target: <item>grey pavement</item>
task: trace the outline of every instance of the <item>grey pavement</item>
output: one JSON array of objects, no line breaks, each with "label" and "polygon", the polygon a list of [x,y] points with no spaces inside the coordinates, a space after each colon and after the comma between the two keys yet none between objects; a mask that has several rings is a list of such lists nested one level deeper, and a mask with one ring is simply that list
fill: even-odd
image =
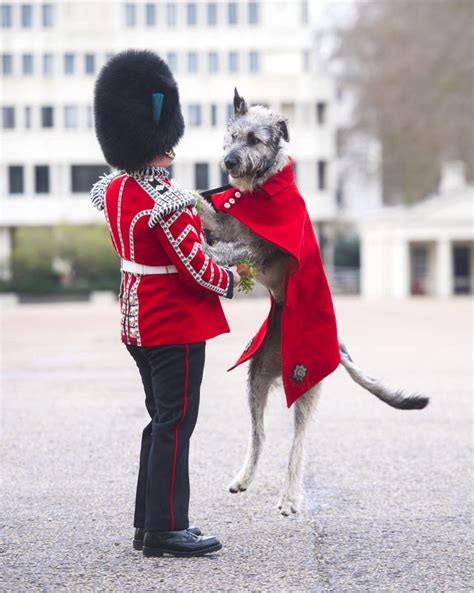
[{"label": "grey pavement", "polygon": [[2,312],[2,397],[3,407],[1,592],[88,592],[256,591],[333,592],[460,592],[473,590],[471,539],[471,488],[472,302],[467,299],[366,302],[353,298],[336,299],[340,332],[357,363],[395,383],[430,394],[433,400],[427,410],[406,412],[390,409],[352,382],[341,367],[325,383],[319,409],[308,438],[305,500],[300,514],[282,518],[275,507],[284,475],[291,434],[291,417],[278,390],[271,395],[266,422],[267,442],[257,477],[248,492],[232,495],[225,488],[243,460],[249,423],[245,394],[245,368],[225,373],[262,320],[269,305],[265,299],[243,299],[224,304],[233,332],[209,342],[200,418],[192,443],[192,521],[223,539],[224,549],[211,557],[192,559],[146,559],[131,549],[133,501],[140,434],[146,419],[141,388],[134,364],[119,341],[117,306],[78,304],[5,306]]}]

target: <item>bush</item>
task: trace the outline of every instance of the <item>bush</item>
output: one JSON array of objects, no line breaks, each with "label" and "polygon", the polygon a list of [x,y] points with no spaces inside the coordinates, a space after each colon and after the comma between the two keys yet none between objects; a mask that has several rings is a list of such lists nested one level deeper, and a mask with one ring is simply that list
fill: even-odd
[{"label": "bush", "polygon": [[54,228],[55,241],[59,258],[71,263],[72,283],[90,286],[90,290],[109,290],[118,291],[120,280],[120,261],[112,245],[107,227],[99,226],[75,227],[62,225]]},{"label": "bush", "polygon": [[84,226],[60,225],[56,227],[18,228],[15,233],[11,265],[12,269],[12,280],[3,285],[0,290],[9,290],[21,293],[35,294],[62,293],[87,293],[94,290],[107,290],[118,291],[120,279],[119,260],[111,244],[107,228],[100,226]]},{"label": "bush", "polygon": [[59,277],[53,272],[52,261],[54,253],[50,229],[40,228],[19,228],[15,230],[11,267],[12,275],[10,284],[13,291],[23,293],[45,293],[54,291],[59,285]]}]

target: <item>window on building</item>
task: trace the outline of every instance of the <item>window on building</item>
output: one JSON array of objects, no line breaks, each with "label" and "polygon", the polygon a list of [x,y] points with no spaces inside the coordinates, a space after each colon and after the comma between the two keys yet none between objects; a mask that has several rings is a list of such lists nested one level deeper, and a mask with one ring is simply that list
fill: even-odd
[{"label": "window on building", "polygon": [[339,178],[337,184],[336,192],[335,196],[336,200],[336,204],[339,208],[343,208],[345,204],[344,186],[344,182],[343,178]]},{"label": "window on building", "polygon": [[254,1],[250,1],[248,5],[248,20],[249,24],[258,24],[259,20],[259,7],[258,2]]},{"label": "window on building", "polygon": [[210,115],[211,126],[214,127],[216,127],[218,123],[217,114],[217,105],[215,104],[211,104]]},{"label": "window on building", "polygon": [[52,106],[45,106],[41,107],[41,127],[44,128],[52,128],[54,125],[54,111]]},{"label": "window on building", "polygon": [[210,52],[208,55],[208,69],[210,73],[217,73],[219,69],[219,56],[217,52]]},{"label": "window on building", "polygon": [[96,69],[95,56],[94,54],[85,54],[85,73],[88,74],[95,74]]},{"label": "window on building", "polygon": [[151,3],[147,3],[145,6],[145,21],[147,26],[151,27],[156,25],[156,5]]},{"label": "window on building", "polygon": [[411,247],[410,253],[411,263],[411,294],[416,295],[424,295],[429,293],[429,256],[428,245],[416,245],[416,244]]},{"label": "window on building", "polygon": [[452,248],[453,274],[454,278],[454,295],[465,294],[473,294],[474,290],[472,266],[472,249],[468,244],[464,245],[460,244],[454,244]]},{"label": "window on building", "polygon": [[175,3],[169,2],[166,5],[166,19],[167,25],[172,27],[176,26],[177,22],[177,7]]},{"label": "window on building", "polygon": [[128,27],[132,27],[136,26],[136,8],[135,4],[131,3],[125,3],[124,6],[124,16],[125,26]]},{"label": "window on building", "polygon": [[286,103],[282,103],[281,110],[282,114],[288,120],[290,124],[294,123],[295,119],[295,115],[296,109],[295,103],[291,102],[284,102]]},{"label": "window on building", "polygon": [[42,5],[42,27],[47,28],[53,27],[54,23],[55,14],[54,13],[54,7],[51,3],[46,3]]},{"label": "window on building", "polygon": [[249,70],[252,72],[259,72],[260,70],[260,56],[259,52],[255,51],[251,51],[250,53],[249,51]]},{"label": "window on building", "polygon": [[43,54],[43,75],[46,76],[51,76],[53,73],[53,69],[54,65],[53,60],[53,55],[51,54]]},{"label": "window on building", "polygon": [[15,129],[15,107],[11,106],[2,106],[2,129]]},{"label": "window on building", "polygon": [[201,106],[197,104],[190,104],[188,107],[188,120],[189,125],[194,127],[201,126],[202,122],[201,110]]},{"label": "window on building", "polygon": [[2,76],[11,76],[13,73],[13,58],[12,54],[2,54],[1,61],[2,72]]},{"label": "window on building", "polygon": [[323,160],[319,160],[317,163],[317,182],[318,190],[323,191],[327,189],[327,161]]},{"label": "window on building", "polygon": [[209,167],[208,163],[196,163],[194,169],[195,167],[195,188],[201,190],[209,188]]},{"label": "window on building", "polygon": [[187,57],[187,69],[189,73],[196,73],[198,70],[198,54],[195,52],[188,52]]},{"label": "window on building", "polygon": [[20,194],[24,193],[24,170],[23,166],[12,165],[8,167],[8,194]]},{"label": "window on building", "polygon": [[31,54],[23,54],[22,57],[22,74],[28,76],[33,74],[33,55]]},{"label": "window on building", "polygon": [[316,111],[317,121],[318,125],[323,125],[326,123],[327,115],[327,103],[325,102],[318,102],[316,105]]},{"label": "window on building", "polygon": [[301,13],[302,23],[304,24],[308,24],[309,20],[309,4],[307,0],[303,0],[301,4]]},{"label": "window on building", "polygon": [[254,106],[257,105],[262,106],[268,109],[270,108],[269,103],[263,100],[257,100],[250,102],[250,106]]},{"label": "window on building", "polygon": [[25,128],[29,130],[32,126],[32,109],[30,106],[26,106],[24,110],[24,116]]},{"label": "window on building", "polygon": [[86,107],[86,125],[89,129],[93,128],[94,124],[93,115],[93,109],[91,105],[90,105]]},{"label": "window on building", "polygon": [[238,18],[238,3],[236,2],[229,2],[228,5],[228,24],[233,25],[237,24]]},{"label": "window on building", "polygon": [[70,75],[74,74],[75,68],[75,55],[70,53],[66,53],[64,56],[64,71],[65,75]]},{"label": "window on building", "polygon": [[218,6],[216,2],[212,2],[207,4],[207,21],[208,25],[216,25],[217,23],[217,14]]},{"label": "window on building", "polygon": [[308,50],[304,50],[302,55],[303,63],[303,71],[305,72],[309,72],[310,70],[310,53]]},{"label": "window on building", "polygon": [[220,176],[220,185],[223,186],[228,184],[229,182],[229,176],[227,172],[225,171],[220,167],[219,166]]},{"label": "window on building", "polygon": [[238,66],[239,56],[237,52],[233,51],[230,51],[228,55],[228,68],[230,72],[237,72],[238,70]]},{"label": "window on building", "polygon": [[342,154],[347,141],[347,130],[340,127],[336,129],[335,137],[335,141],[336,153],[338,154]]},{"label": "window on building", "polygon": [[3,4],[3,2],[0,6],[0,28],[12,28],[12,8],[11,4]]},{"label": "window on building", "polygon": [[106,165],[71,165],[71,189],[73,193],[88,193],[93,185],[102,174],[110,172]]},{"label": "window on building", "polygon": [[49,166],[45,165],[39,165],[35,167],[35,193],[50,193],[50,173]]},{"label": "window on building", "polygon": [[170,69],[175,73],[178,71],[178,58],[177,53],[173,52],[169,52],[167,55],[167,63]]},{"label": "window on building", "polygon": [[20,8],[21,8],[20,12],[21,16],[21,26],[24,28],[31,28],[33,24],[33,6],[30,4],[22,4]]},{"label": "window on building", "polygon": [[234,115],[234,108],[233,104],[227,104],[226,109],[226,121],[229,121]]},{"label": "window on building", "polygon": [[78,110],[77,106],[69,105],[64,106],[64,126],[69,129],[78,127]]},{"label": "window on building", "polygon": [[313,106],[309,103],[305,101],[306,102],[299,102],[300,112],[300,116],[299,118],[301,122],[309,122],[311,119]]},{"label": "window on building", "polygon": [[187,24],[190,26],[195,26],[197,23],[197,6],[195,2],[192,2],[187,4]]}]

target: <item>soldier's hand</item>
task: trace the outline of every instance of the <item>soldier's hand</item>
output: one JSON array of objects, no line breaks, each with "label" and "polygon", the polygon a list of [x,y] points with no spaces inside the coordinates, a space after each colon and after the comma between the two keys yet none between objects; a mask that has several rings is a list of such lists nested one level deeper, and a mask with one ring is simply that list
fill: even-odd
[{"label": "soldier's hand", "polygon": [[236,266],[232,266],[230,269],[230,270],[233,274],[234,280],[234,285],[236,286],[240,284],[241,278],[238,272],[237,273],[237,268]]}]

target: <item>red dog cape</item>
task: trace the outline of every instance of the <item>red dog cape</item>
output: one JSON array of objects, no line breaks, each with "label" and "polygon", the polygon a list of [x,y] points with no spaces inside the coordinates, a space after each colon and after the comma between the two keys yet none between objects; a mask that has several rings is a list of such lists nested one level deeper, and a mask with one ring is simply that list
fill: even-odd
[{"label": "red dog cape", "polygon": [[[336,369],[340,361],[340,355],[335,316],[332,301],[317,242],[304,200],[298,190],[294,179],[293,162],[288,165],[262,185],[261,189],[253,192],[240,192],[234,188],[211,196],[216,209],[231,215],[258,235],[290,254],[293,259],[288,271],[286,294],[282,316],[282,334],[281,341],[283,382],[288,408],[302,395]],[[254,356],[263,343],[272,320],[275,303],[271,296],[271,309],[267,319],[231,370]]]}]

